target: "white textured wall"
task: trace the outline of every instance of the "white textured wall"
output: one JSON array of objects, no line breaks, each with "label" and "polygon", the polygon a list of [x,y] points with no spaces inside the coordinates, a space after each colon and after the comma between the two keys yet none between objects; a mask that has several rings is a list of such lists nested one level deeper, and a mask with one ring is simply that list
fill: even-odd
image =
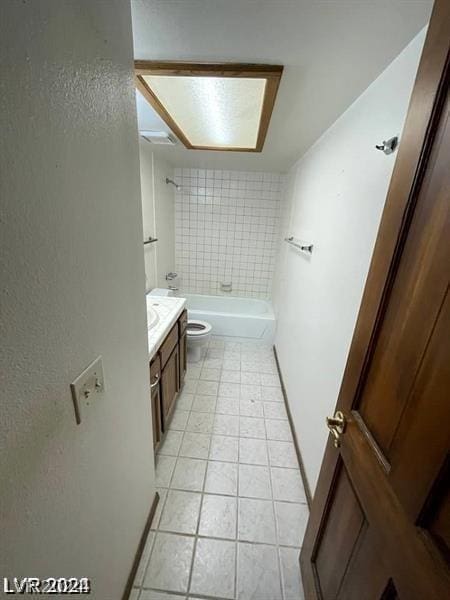
[{"label": "white textured wall", "polygon": [[[133,82],[131,21],[129,3],[118,0],[5,1],[0,4],[0,56],[2,76],[0,82],[0,210],[0,303],[1,307],[0,358],[0,572],[2,576],[90,576],[93,581],[93,600],[120,599],[154,494],[154,475],[149,398],[138,150]],[[77,427],[68,384],[99,354],[103,355],[107,391],[83,413],[83,423]]]},{"label": "white textured wall", "polygon": [[274,294],[278,323],[276,345],[309,483],[315,489],[327,437],[325,417],[332,414],[336,402],[388,187],[396,155],[387,156],[375,149],[375,144],[401,132],[425,34],[423,30],[366,91],[335,123],[291,170],[288,180],[288,210],[291,217],[286,220],[284,234],[310,239],[314,244],[314,253],[309,259],[282,242],[278,273]]},{"label": "white textured wall", "polygon": [[[140,165],[141,189],[142,210],[143,222],[143,240],[156,236],[155,211],[154,186],[154,157],[151,146],[149,142],[140,137],[139,140]],[[157,286],[157,246],[158,242],[143,245],[146,279],[146,290],[150,290]]]}]

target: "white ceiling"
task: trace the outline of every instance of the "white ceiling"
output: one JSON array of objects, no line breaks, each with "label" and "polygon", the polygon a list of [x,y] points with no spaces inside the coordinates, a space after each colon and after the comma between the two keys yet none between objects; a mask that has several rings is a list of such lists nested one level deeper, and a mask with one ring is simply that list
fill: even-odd
[{"label": "white ceiling", "polygon": [[[428,21],[433,0],[132,0],[135,59],[231,62],[248,62],[281,64],[285,67],[264,148],[261,153],[245,153],[187,150],[180,143],[175,147],[154,147],[160,155],[178,166],[251,170],[287,170],[388,65]],[[139,129],[168,130],[161,120],[141,97],[137,99]],[[386,110],[389,106],[389,90],[386,90]]]}]

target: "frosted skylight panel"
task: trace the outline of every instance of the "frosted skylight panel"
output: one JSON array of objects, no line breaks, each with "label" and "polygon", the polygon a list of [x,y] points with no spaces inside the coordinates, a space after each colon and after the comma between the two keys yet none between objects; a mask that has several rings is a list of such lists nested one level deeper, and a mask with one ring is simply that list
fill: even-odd
[{"label": "frosted skylight panel", "polygon": [[181,130],[192,146],[200,147],[235,148],[256,148],[266,85],[266,78],[236,78],[224,77],[144,75],[143,79],[176,124]]}]

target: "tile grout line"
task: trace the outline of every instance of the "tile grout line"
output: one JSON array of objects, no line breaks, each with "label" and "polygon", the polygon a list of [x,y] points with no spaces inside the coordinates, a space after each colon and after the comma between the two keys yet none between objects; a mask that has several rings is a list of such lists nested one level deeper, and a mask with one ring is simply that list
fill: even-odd
[{"label": "tile grout line", "polygon": [[[237,474],[237,482],[236,505],[236,519],[235,534],[236,538],[235,543],[235,562],[234,585],[234,597],[237,598],[238,594],[238,580],[239,558],[239,545],[238,541],[239,537],[239,523],[240,519],[239,515],[240,511],[240,495],[239,497],[240,489],[240,444],[239,442],[240,436],[238,438],[238,451]],[[240,420],[238,423],[238,431],[240,435],[240,422]]]},{"label": "tile grout line", "polygon": [[[192,557],[190,571],[188,579],[188,583],[186,593],[189,597],[191,590],[192,580],[198,540],[204,500],[206,483],[207,479],[208,471],[208,467],[209,457],[211,452],[212,432],[211,437],[209,445],[208,457],[206,461],[205,470],[202,487],[201,494],[199,511],[197,520],[196,531],[194,541]],[[215,411],[214,416],[213,420],[215,420]],[[195,396],[193,402],[193,404],[195,400]]]},{"label": "tile grout line", "polygon": [[[275,532],[276,552],[278,568],[279,578],[279,585],[281,593],[281,599],[285,600],[284,588],[282,579],[281,562],[279,550],[279,544],[278,525],[276,516],[275,505],[275,501],[273,485],[272,476],[272,471],[270,463],[270,453],[267,449],[269,455],[268,458],[269,465],[268,469],[269,473],[269,479],[271,491],[272,501],[272,510],[274,522]],[[267,436],[267,430],[266,433]]]},{"label": "tile grout line", "polygon": [[[196,555],[197,543],[199,531],[202,512],[204,496],[204,492],[208,470],[208,462],[206,459],[205,471],[202,486],[199,511],[198,515],[192,555],[190,570],[188,578],[187,586],[186,591],[186,596],[189,596],[192,583],[192,579]],[[208,457],[210,452],[211,446],[211,439],[210,441],[209,446]],[[193,400],[191,407],[191,410],[195,399],[195,394]],[[188,413],[191,414],[192,410]],[[209,349],[209,342],[208,347]]]},{"label": "tile grout line", "polygon": [[[235,501],[236,513],[236,521],[235,530],[234,549],[235,553],[234,560],[234,566],[233,593],[233,599],[237,598],[237,573],[238,565],[237,561],[238,551],[238,542],[237,544],[238,530],[239,506],[239,501],[238,497],[239,491],[239,463],[237,461],[236,490],[236,497]],[[218,387],[218,393],[220,388],[222,381],[224,358],[221,362],[220,375],[220,379]],[[217,410],[217,403],[219,396],[217,396],[215,408],[216,408],[214,420],[216,420]],[[239,441],[238,443],[238,460],[239,462]],[[239,432],[239,421],[238,423],[238,434]]]},{"label": "tile grout line", "polygon": [[[192,490],[181,488],[165,488],[161,486],[157,486],[160,488],[175,491],[179,491],[196,494],[200,494],[203,492],[196,490]],[[285,500],[275,499],[275,501],[287,504],[307,506],[307,502],[296,501],[290,500]],[[221,492],[222,493],[207,491],[204,493],[208,495],[219,496],[224,496],[228,498],[232,498],[237,496],[232,494]],[[257,499],[264,500],[271,500],[267,498],[262,498],[251,496],[242,495],[241,498],[251,500]],[[256,466],[267,467],[267,465],[244,465],[254,467]],[[228,464],[239,464],[237,463],[225,463]],[[270,467],[268,467],[268,468],[270,472]],[[214,461],[217,462],[222,462],[220,461]]]},{"label": "tile grout line", "polygon": [[[154,533],[159,532],[172,536],[191,538],[197,537],[199,539],[211,540],[227,542],[240,542],[258,546],[269,546],[274,548],[297,549],[302,546],[296,545],[292,545],[286,544],[255,541],[248,539],[237,540],[233,538],[222,537],[218,536],[205,535],[194,533],[190,533],[158,529],[159,530],[152,530]],[[270,503],[271,499],[250,498],[246,499]],[[181,594],[186,592],[177,592]],[[205,495],[209,495],[206,492]],[[146,587],[143,584],[142,587]]]}]

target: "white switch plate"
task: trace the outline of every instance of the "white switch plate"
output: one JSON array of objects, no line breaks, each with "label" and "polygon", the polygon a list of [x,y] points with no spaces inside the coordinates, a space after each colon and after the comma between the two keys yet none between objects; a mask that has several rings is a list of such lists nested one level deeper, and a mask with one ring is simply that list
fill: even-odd
[{"label": "white switch plate", "polygon": [[81,424],[81,408],[87,407],[97,394],[104,392],[104,379],[102,357],[98,356],[70,385],[71,392],[74,405],[76,420],[77,424]]}]

